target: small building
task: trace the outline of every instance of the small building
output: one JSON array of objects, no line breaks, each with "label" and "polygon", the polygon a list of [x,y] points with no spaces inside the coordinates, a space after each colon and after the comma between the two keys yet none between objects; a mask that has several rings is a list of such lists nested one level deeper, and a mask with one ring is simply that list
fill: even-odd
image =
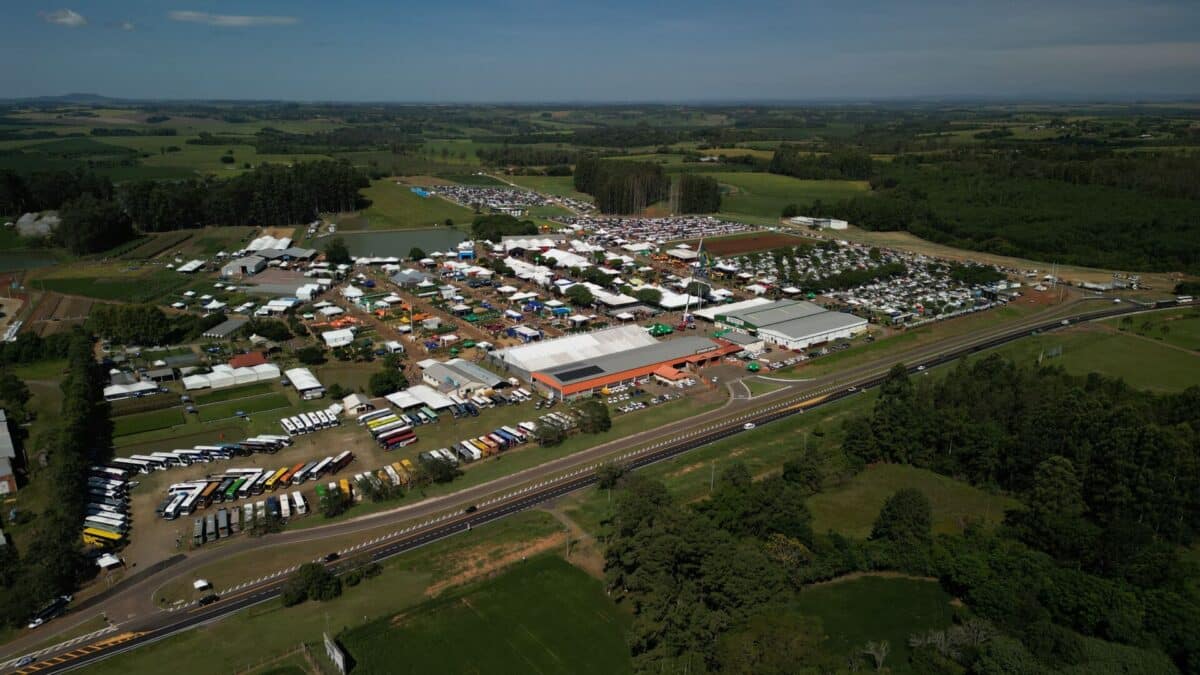
[{"label": "small building", "polygon": [[228,361],[228,365],[233,368],[251,368],[268,362],[266,355],[258,350],[234,356]]},{"label": "small building", "polygon": [[366,397],[358,393],[354,393],[345,397],[342,402],[344,410],[348,414],[359,414],[376,408]]},{"label": "small building", "polygon": [[225,278],[245,277],[254,275],[266,269],[267,265],[267,259],[256,255],[239,258],[226,263],[221,269],[221,276]]},{"label": "small building", "polygon": [[193,274],[203,269],[205,265],[205,261],[197,259],[195,259],[179,266],[176,270],[177,272],[185,274]]},{"label": "small building", "polygon": [[249,320],[242,318],[231,318],[214,327],[209,329],[203,333],[203,337],[214,339],[228,339],[241,328],[247,324]]},{"label": "small building", "polygon": [[158,383],[173,381],[178,377],[177,373],[172,367],[159,367],[147,371],[142,375],[143,379],[153,382]]},{"label": "small building", "polygon": [[328,348],[335,348],[347,346],[353,343],[355,334],[353,327],[338,330],[322,332],[321,336]]},{"label": "small building", "polygon": [[393,274],[390,278],[391,282],[402,288],[415,288],[423,283],[431,281],[431,277],[427,274],[417,270],[407,269],[403,269]]},{"label": "small building", "polygon": [[423,361],[422,379],[426,383],[442,392],[452,392],[460,396],[469,396],[481,390],[498,388],[507,384],[503,378],[475,364],[460,358],[456,358],[445,362]]},{"label": "small building", "polygon": [[[17,483],[13,465],[16,458],[16,449],[10,431],[5,410],[0,409],[0,495],[16,493]],[[0,532],[0,543],[3,543],[3,534]]]},{"label": "small building", "polygon": [[682,382],[688,378],[688,375],[676,368],[666,365],[662,365],[652,373],[655,381],[668,386],[681,386]]}]

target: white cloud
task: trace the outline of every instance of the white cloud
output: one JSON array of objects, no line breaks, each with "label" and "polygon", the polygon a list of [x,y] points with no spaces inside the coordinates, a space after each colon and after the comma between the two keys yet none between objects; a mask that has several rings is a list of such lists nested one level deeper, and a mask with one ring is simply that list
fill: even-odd
[{"label": "white cloud", "polygon": [[213,14],[205,12],[187,11],[171,11],[167,16],[172,20],[182,22],[197,23],[221,27],[241,28],[246,27],[269,26],[292,25],[298,23],[298,18],[289,16],[258,16]]},{"label": "white cloud", "polygon": [[80,27],[87,24],[87,20],[80,14],[70,9],[61,9],[51,12],[45,13],[41,13],[42,18],[47,22],[72,28]]},{"label": "white cloud", "polygon": [[131,21],[123,21],[118,24],[119,29],[123,31],[130,32],[136,30],[136,25]]}]

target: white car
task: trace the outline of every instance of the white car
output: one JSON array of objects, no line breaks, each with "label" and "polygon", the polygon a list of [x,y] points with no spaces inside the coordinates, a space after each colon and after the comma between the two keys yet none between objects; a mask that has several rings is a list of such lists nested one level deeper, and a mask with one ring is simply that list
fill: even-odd
[{"label": "white car", "polygon": [[743,425],[743,429],[746,430],[751,430],[755,428],[756,428],[756,424],[752,422],[748,422]]}]

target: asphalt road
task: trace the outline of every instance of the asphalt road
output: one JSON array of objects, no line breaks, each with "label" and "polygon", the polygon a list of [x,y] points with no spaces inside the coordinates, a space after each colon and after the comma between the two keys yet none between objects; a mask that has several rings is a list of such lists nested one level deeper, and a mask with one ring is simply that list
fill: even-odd
[{"label": "asphalt road", "polygon": [[[152,594],[161,585],[211,563],[250,550],[319,540],[362,532],[422,518],[437,518],[435,523],[406,529],[357,547],[354,556],[382,560],[546,502],[594,483],[594,466],[602,459],[624,451],[622,463],[633,469],[657,462],[741,432],[746,421],[761,425],[826,404],[880,383],[893,365],[902,361],[911,369],[934,366],[1038,332],[1061,328],[1064,317],[1073,323],[1147,310],[1145,306],[1128,303],[1086,311],[1097,302],[1076,301],[979,334],[956,337],[893,355],[819,379],[800,381],[752,399],[731,399],[724,408],[598,446],[493,481],[409,506],[334,524],[275,535],[260,540],[241,539],[222,547],[201,551],[172,566],[138,581],[107,599],[101,609],[121,626],[113,635],[133,634],[122,642],[93,649],[75,647],[62,650],[70,657],[60,661],[51,653],[37,655],[41,661],[21,672],[65,672],[223,617],[277,596],[287,576],[276,577],[228,594],[212,605],[167,612],[153,607]],[[12,643],[4,649],[9,659],[22,651]],[[470,514],[461,512],[468,505],[480,505]],[[58,632],[71,629],[66,621]],[[43,642],[46,634],[36,635]]]}]

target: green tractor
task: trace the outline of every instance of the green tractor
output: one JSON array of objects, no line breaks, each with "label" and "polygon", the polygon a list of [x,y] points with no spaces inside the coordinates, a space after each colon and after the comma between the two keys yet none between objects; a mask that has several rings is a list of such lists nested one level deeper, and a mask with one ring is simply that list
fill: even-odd
[{"label": "green tractor", "polygon": [[761,368],[758,362],[752,361],[746,365],[747,371],[754,373],[757,373]]}]

